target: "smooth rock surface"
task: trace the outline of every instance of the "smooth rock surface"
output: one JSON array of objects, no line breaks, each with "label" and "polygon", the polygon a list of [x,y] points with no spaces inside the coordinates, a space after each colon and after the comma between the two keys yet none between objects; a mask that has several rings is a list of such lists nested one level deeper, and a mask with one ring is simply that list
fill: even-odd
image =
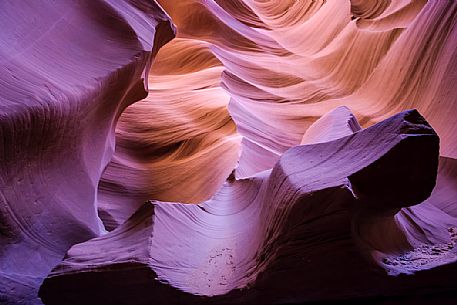
[{"label": "smooth rock surface", "polygon": [[310,302],[337,304],[457,304],[456,269],[457,163],[457,1],[421,0],[156,0],[84,0],[80,1],[5,0],[0,3],[0,305],[41,305],[38,288],[45,304],[276,304]]},{"label": "smooth rock surface", "polygon": [[[408,228],[397,216],[410,211],[401,209],[419,204],[429,197],[434,187],[438,166],[439,140],[432,128],[415,110],[404,112],[364,130],[329,142],[294,147],[283,155],[273,169],[250,178],[229,182],[210,200],[199,205],[186,205],[156,201],[144,205],[124,224],[106,235],[72,247],[64,260],[43,283],[39,294],[46,304],[181,304],[234,304],[269,304],[404,294],[430,287],[430,291],[444,291],[454,288],[457,255],[454,248],[456,219],[448,215],[447,222],[438,227],[430,213],[430,219],[410,220]],[[410,252],[417,252],[426,247],[441,247],[446,243],[447,258],[432,265],[417,265],[414,270],[401,263]],[[437,231],[433,240],[427,238],[430,227]],[[416,275],[391,276],[392,271],[405,274],[417,271]],[[383,220],[366,224],[366,218]],[[451,263],[442,269],[425,270]],[[389,239],[381,238],[388,229]],[[437,280],[435,273],[441,274],[443,279]]]},{"label": "smooth rock surface", "polygon": [[154,53],[175,34],[168,17],[155,2],[109,0],[105,1],[2,1],[0,7],[0,142],[0,304],[41,304],[36,293],[41,282],[71,246],[99,235],[105,230],[97,214],[97,186],[104,167],[109,163],[114,147],[114,129],[118,116],[128,105],[145,97],[147,93],[145,77]]}]

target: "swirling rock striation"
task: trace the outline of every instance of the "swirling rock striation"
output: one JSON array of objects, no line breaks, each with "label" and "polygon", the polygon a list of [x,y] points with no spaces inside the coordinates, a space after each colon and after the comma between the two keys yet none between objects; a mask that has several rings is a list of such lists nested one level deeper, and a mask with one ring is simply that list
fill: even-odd
[{"label": "swirling rock striation", "polygon": [[41,281],[60,260],[72,245],[97,236],[105,231],[97,213],[97,186],[103,170],[110,160],[114,147],[114,129],[118,116],[126,106],[145,97],[147,93],[145,79],[153,56],[161,46],[174,36],[174,29],[168,17],[156,2],[106,0],[108,1],[20,1],[1,1],[0,10],[0,161],[0,303],[5,304],[41,304],[36,294]]},{"label": "swirling rock striation", "polygon": [[441,154],[446,157],[455,158],[456,137],[455,124],[450,124],[457,105],[455,88],[457,57],[457,3],[453,1],[251,1],[244,0],[224,1],[202,0],[160,1],[180,28],[179,35],[188,38],[207,41],[225,69],[222,78],[223,86],[230,94],[229,112],[243,138],[239,177],[245,177],[253,168],[259,171],[271,168],[272,163],[257,160],[256,155],[263,154],[273,157],[300,143],[304,133],[313,122],[335,107],[348,106],[358,117],[363,127],[367,127],[405,109],[416,108],[430,121],[442,139]]},{"label": "swirling rock striation", "polygon": [[[309,126],[329,111],[339,106],[348,106],[360,120],[362,126],[367,127],[405,109],[417,108],[435,128],[442,139],[441,156],[455,158],[456,136],[452,115],[456,110],[456,88],[453,84],[456,78],[457,4],[451,1],[260,1],[167,0],[160,2],[178,27],[178,39],[159,53],[157,65],[147,102],[132,106],[122,117],[117,129],[118,149],[102,180],[100,188],[102,218],[110,230],[123,222],[147,199],[198,203],[210,198],[218,189],[236,164],[235,177],[244,178],[272,168],[280,156],[292,146],[299,145]],[[167,122],[147,120],[158,112]],[[241,145],[236,133],[242,136]],[[182,184],[181,192],[174,191]],[[239,159],[236,153],[241,146]]]},{"label": "swirling rock striation", "polygon": [[101,217],[107,229],[113,229],[123,222],[147,200],[153,198],[159,200],[198,203],[208,199],[220,188],[235,166],[239,157],[240,136],[236,132],[236,128],[227,111],[229,96],[220,86],[220,76],[223,70],[219,62],[210,52],[206,42],[179,38],[172,41],[159,51],[150,74],[149,93],[147,98],[128,107],[122,114],[116,127],[116,150],[110,164],[104,172],[99,187],[99,208]]},{"label": "swirling rock striation", "polygon": [[[197,203],[212,197],[232,169],[238,145],[232,121],[236,123],[237,133],[243,137],[235,176],[241,179],[272,168],[283,152],[295,145],[299,145],[309,126],[332,109],[346,105],[355,113],[364,128],[405,109],[417,108],[435,128],[442,139],[441,156],[455,158],[456,139],[452,115],[455,111],[457,94],[454,84],[456,77],[456,3],[452,1],[251,1],[242,0],[224,1],[168,0],[160,2],[178,27],[178,40],[159,53],[159,63],[156,73],[171,77],[158,79],[157,90],[151,90],[149,101],[168,105],[166,117],[178,121],[188,120],[189,132],[173,127],[168,130],[150,122],[139,124],[137,117],[146,118],[164,110],[146,102],[147,107],[133,106],[121,119],[117,135],[120,145],[101,185],[103,211],[117,219],[107,226],[113,228],[122,222],[146,199]],[[193,114],[197,106],[203,116],[198,121],[212,124],[194,125],[195,119],[181,114],[185,110]],[[229,102],[229,112],[216,110],[208,105],[221,105]],[[174,192],[179,180],[189,191]],[[213,89],[214,95],[209,96],[200,82]],[[129,179],[123,179],[123,172],[128,173]],[[205,162],[212,164],[200,170]],[[209,74],[208,67],[218,73]],[[218,80],[223,69],[221,86]],[[149,152],[138,155],[140,149]],[[189,138],[192,133],[198,140]],[[199,149],[187,149],[191,145]],[[195,77],[195,82],[186,82]],[[222,93],[221,87],[229,94]]]},{"label": "swirling rock striation", "polygon": [[[441,227],[433,222],[433,215],[442,216],[438,209],[419,222],[410,217],[407,222],[398,215],[429,198],[433,189],[438,167],[439,139],[428,123],[415,111],[406,111],[364,130],[330,141],[291,148],[279,160],[273,169],[249,178],[226,183],[212,199],[199,205],[187,205],[155,201],[144,205],[125,223],[110,233],[70,248],[63,262],[56,267],[41,287],[40,294],[46,304],[181,304],[233,304],[269,304],[402,294],[423,289],[433,282],[436,292],[454,288],[456,264],[452,264],[439,271],[443,278],[437,280],[433,275],[436,271],[423,271],[437,265],[453,263],[457,258],[454,247],[456,239],[449,233],[457,223],[455,218],[446,214],[449,222]],[[398,273],[412,273],[407,264],[395,265],[393,261],[403,259],[402,254],[435,245],[439,249],[440,243],[448,245],[445,258],[433,266],[415,266],[418,275],[393,277],[381,272],[376,265],[389,269],[393,265]],[[390,234],[388,239],[373,239],[366,236],[381,236],[387,229]],[[383,219],[366,226],[366,219]],[[429,233],[436,238],[430,242]]]},{"label": "swirling rock striation", "polygon": [[[167,0],[149,1],[142,0],[20,1],[5,0],[0,3],[0,292],[0,304],[41,304],[36,291],[52,268],[40,291],[45,304],[260,304],[294,303],[392,296],[396,302],[416,304],[456,303],[457,179],[457,130],[454,121],[457,104],[457,1],[311,0]],[[433,299],[417,300],[423,293]],[[400,112],[416,107],[423,116],[414,111]],[[177,38],[160,48],[177,34]]]}]

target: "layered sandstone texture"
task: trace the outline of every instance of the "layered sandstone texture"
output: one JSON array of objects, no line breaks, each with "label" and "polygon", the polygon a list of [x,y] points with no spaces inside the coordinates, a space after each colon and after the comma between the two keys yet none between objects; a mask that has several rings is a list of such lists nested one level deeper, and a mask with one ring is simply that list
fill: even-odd
[{"label": "layered sandstone texture", "polygon": [[110,1],[3,1],[0,5],[0,62],[0,262],[0,302],[7,304],[39,304],[37,290],[42,281],[72,245],[103,234],[105,229],[97,213],[97,189],[102,172],[111,159],[114,149],[116,123],[121,112],[130,104],[147,96],[147,75],[152,58],[161,46],[174,37],[174,29],[169,18],[156,3],[140,3],[114,0]]},{"label": "layered sandstone texture", "polygon": [[0,6],[0,304],[22,305],[283,304],[330,303],[368,304],[457,304],[457,2],[434,0],[267,0],[84,0],[78,1],[2,0]]}]

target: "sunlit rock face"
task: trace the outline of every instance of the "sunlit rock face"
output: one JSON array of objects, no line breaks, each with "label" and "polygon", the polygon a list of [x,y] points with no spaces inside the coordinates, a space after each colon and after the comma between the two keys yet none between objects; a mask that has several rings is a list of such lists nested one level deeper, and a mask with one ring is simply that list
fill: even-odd
[{"label": "sunlit rock face", "polygon": [[236,127],[229,115],[227,108],[229,96],[220,86],[220,78],[223,68],[204,42],[187,39],[177,38],[161,49],[149,74],[149,94],[147,98],[129,107],[121,116],[116,128],[116,151],[111,162],[105,171],[99,186],[99,202],[100,216],[110,230],[123,222],[147,200],[153,198],[161,200],[197,203],[210,198],[222,185],[237,163],[241,138],[236,132]]},{"label": "sunlit rock face", "polygon": [[457,300],[457,123],[457,2],[411,0],[271,1],[249,0],[155,0],[11,1],[0,2],[0,304],[131,304],[285,304],[315,302],[375,304],[455,304]]}]

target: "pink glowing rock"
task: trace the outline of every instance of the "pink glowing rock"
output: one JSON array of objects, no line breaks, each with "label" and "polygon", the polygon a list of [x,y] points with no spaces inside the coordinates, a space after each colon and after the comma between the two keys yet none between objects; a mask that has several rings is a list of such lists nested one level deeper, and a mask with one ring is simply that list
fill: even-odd
[{"label": "pink glowing rock", "polygon": [[147,200],[154,198],[160,200],[177,201],[187,203],[198,203],[208,199],[220,188],[235,166],[239,156],[240,136],[236,134],[236,128],[227,111],[229,96],[220,86],[220,78],[223,68],[205,44],[196,40],[182,39],[175,39],[160,50],[150,71],[149,94],[147,98],[128,107],[122,114],[116,127],[116,150],[110,164],[104,172],[99,185],[98,204],[100,215],[106,227],[111,230],[126,220]]},{"label": "pink glowing rock", "polygon": [[354,133],[362,129],[355,117],[347,107],[341,106],[326,114],[320,118],[308,128],[303,137],[300,144],[310,144],[328,142]]},{"label": "pink glowing rock", "polygon": [[[297,302],[407,293],[431,284],[452,287],[448,279],[455,278],[456,264],[442,271],[443,281],[426,277],[430,264],[413,269],[393,263],[404,259],[400,254],[423,249],[439,249],[439,244],[431,245],[426,232],[432,227],[438,242],[447,243],[446,258],[432,267],[457,261],[454,248],[455,237],[450,235],[457,221],[449,215],[441,227],[436,226],[433,217],[415,222],[411,219],[408,227],[396,220],[403,207],[419,204],[429,197],[434,187],[438,164],[439,138],[425,120],[415,111],[406,111],[369,128],[329,142],[294,147],[286,152],[271,171],[266,171],[254,177],[226,183],[213,199],[198,205],[158,202],[146,203],[128,221],[112,232],[71,248],[62,263],[56,267],[41,287],[40,295],[46,304],[98,304],[102,303],[143,304],[153,302],[158,304],[251,303],[271,304],[281,302]],[[381,266],[391,272],[409,273],[420,271],[417,275],[406,277],[393,277],[381,271]],[[379,236],[388,231],[390,237],[366,240],[366,236]],[[366,219],[382,218],[367,227]],[[340,283],[337,274],[346,279],[344,285]],[[323,296],[321,283],[326,283]]]},{"label": "pink glowing rock", "polygon": [[[239,149],[239,140],[233,127],[235,122],[238,135],[242,135],[240,155],[235,172],[236,178],[244,178],[273,167],[278,158],[289,148],[300,144],[307,129],[318,119],[338,106],[347,105],[360,120],[362,126],[367,127],[401,110],[417,107],[436,129],[441,138],[441,156],[452,157],[456,139],[452,115],[456,111],[455,58],[456,27],[452,13],[457,3],[446,1],[387,1],[313,1],[253,3],[242,0],[224,1],[169,0],[160,2],[179,29],[178,38],[159,54],[157,69],[152,72],[150,95],[145,102],[131,107],[121,118],[117,133],[118,149],[100,184],[100,214],[110,230],[120,224],[147,199],[198,203],[211,197],[233,169]],[[152,123],[155,114],[163,118]],[[332,137],[335,130],[324,134]]]},{"label": "pink glowing rock", "polygon": [[[229,110],[240,134],[247,138],[246,145],[257,144],[266,150],[281,154],[290,147],[299,144],[307,128],[317,119],[337,106],[348,106],[358,117],[364,128],[399,111],[416,107],[434,127],[442,140],[441,154],[452,158],[456,156],[456,124],[449,124],[457,108],[455,83],[457,30],[453,13],[457,5],[455,1],[304,1],[289,2],[273,1],[258,3],[240,0],[230,1],[204,1],[205,5],[197,13],[210,23],[215,22],[220,31],[204,31],[198,27],[192,27],[192,16],[185,18],[178,12],[196,1],[162,1],[179,24],[183,24],[185,35],[206,40],[214,45],[213,50],[226,69],[222,77],[223,85],[231,95]],[[245,155],[248,163],[256,157]]]},{"label": "pink glowing rock", "polygon": [[454,118],[457,111],[457,1],[361,0],[316,1],[175,0],[139,0],[21,1],[3,0],[0,9],[0,305],[41,305],[38,288],[45,304],[276,304],[312,301],[356,301],[361,298],[389,297],[378,304],[457,304],[457,247],[457,125]]},{"label": "pink glowing rock", "polygon": [[[347,107],[341,106],[324,115],[311,125],[303,136],[300,144],[310,144],[326,142],[346,136],[360,130],[361,128],[356,118]],[[236,174],[237,178],[244,178],[252,176],[262,171],[272,169],[282,154],[278,151],[273,151],[266,147],[255,143],[247,138],[243,138],[242,142],[243,148],[238,165],[236,169]]]}]

